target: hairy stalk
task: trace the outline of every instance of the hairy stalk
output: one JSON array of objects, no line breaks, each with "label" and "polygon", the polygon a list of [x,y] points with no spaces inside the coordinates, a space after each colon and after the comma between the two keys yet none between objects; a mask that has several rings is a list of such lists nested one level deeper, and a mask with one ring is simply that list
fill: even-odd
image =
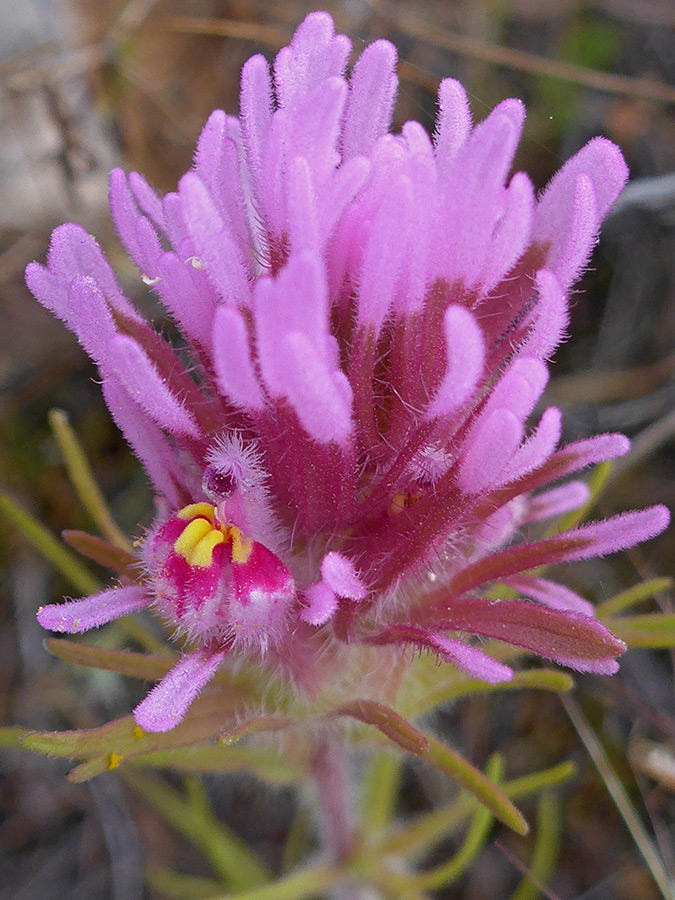
[{"label": "hairy stalk", "polygon": [[[322,844],[328,855],[328,862],[338,867],[345,866],[353,856],[357,845],[357,839],[351,787],[348,769],[348,761],[343,747],[335,736],[325,733],[318,739],[312,763],[312,772],[316,789],[316,802]],[[347,883],[335,887],[331,893],[332,900],[367,900],[366,888],[353,883]]]}]

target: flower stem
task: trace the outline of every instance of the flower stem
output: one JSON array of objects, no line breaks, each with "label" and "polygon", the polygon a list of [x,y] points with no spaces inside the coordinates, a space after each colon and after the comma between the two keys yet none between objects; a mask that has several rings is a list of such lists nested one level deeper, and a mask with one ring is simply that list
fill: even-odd
[{"label": "flower stem", "polygon": [[[353,857],[357,847],[357,838],[351,788],[344,749],[334,737],[326,733],[318,739],[312,762],[312,771],[316,788],[317,807],[322,841],[329,858],[328,862],[339,868],[347,865]],[[352,882],[337,885],[331,893],[332,900],[361,900],[365,897],[364,888]]]},{"label": "flower stem", "polygon": [[312,770],[316,786],[321,831],[324,844],[329,854],[330,862],[341,865],[349,860],[355,850],[354,817],[349,795],[350,790],[343,749],[325,733],[318,740],[312,763]]}]

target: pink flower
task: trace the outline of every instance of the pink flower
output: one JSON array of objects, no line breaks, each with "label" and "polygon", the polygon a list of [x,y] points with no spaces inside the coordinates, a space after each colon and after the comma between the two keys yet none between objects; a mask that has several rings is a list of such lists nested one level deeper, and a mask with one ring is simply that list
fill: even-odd
[{"label": "pink flower", "polygon": [[[144,579],[80,600],[44,607],[37,616],[46,629],[75,633],[150,605],[192,648],[134,712],[140,725],[155,732],[172,728],[227,654],[243,654],[280,664],[304,692],[320,690],[331,654],[358,652],[363,644],[422,647],[489,683],[512,678],[512,670],[486,654],[470,635],[497,638],[579,670],[610,674],[625,646],[595,619],[589,602],[532,569],[621,550],[663,531],[670,517],[663,506],[632,512],[541,540],[538,523],[584,504],[586,487],[568,475],[626,452],[629,443],[621,435],[604,435],[560,448],[561,413],[547,407],[534,427],[527,425],[547,385],[547,360],[565,335],[568,290],[587,263],[602,220],[628,176],[619,149],[601,137],[593,140],[565,165],[538,199],[525,174],[509,175],[525,112],[520,101],[507,99],[473,127],[465,92],[453,79],[442,82],[434,140],[414,121],[394,135],[389,129],[396,88],[395,49],[384,40],[366,47],[348,79],[344,73],[350,45],[325,13],[312,13],[276,59],[272,76],[263,57],[252,57],[243,69],[240,120],[214,111],[200,136],[193,165],[174,192],[160,199],[139,174],[111,173],[110,208],[123,245],[180,329],[189,351],[180,355],[131,307],[94,239],[72,223],[53,234],[46,266],[30,264],[26,281],[37,298],[68,325],[100,368],[106,404],[151,478],[163,512],[141,545]],[[525,599],[495,601],[494,585],[507,585]]]}]

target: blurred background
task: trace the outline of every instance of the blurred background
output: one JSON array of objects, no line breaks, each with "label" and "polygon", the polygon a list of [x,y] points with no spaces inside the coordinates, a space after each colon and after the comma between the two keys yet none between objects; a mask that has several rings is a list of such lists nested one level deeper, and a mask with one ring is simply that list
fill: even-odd
[{"label": "blurred background", "polygon": [[[144,475],[107,416],[91,365],[70,334],[29,296],[22,279],[27,261],[44,258],[51,229],[65,220],[76,220],[95,234],[116,267],[124,288],[150,316],[160,314],[115,239],[106,209],[107,174],[114,164],[142,171],[159,190],[170,190],[191,162],[193,145],[212,108],[237,112],[239,68],[253,52],[273,56],[308,10],[324,7],[353,42],[355,55],[366,42],[385,36],[399,47],[401,84],[395,125],[414,117],[433,129],[436,87],[445,75],[463,80],[478,121],[500,100],[513,96],[524,99],[529,112],[516,163],[541,188],[559,165],[593,135],[603,134],[622,146],[633,180],[607,222],[593,263],[573,298],[571,339],[558,354],[547,399],[564,408],[567,439],[608,430],[622,430],[634,439],[632,453],[617,465],[599,504],[602,514],[663,501],[675,510],[675,6],[671,0],[347,0],[317,4],[291,0],[1,0],[0,15],[0,471],[3,489],[53,530],[92,527],[76,500],[46,418],[51,407],[67,410],[120,525],[133,536],[152,515]],[[144,868],[165,864],[205,878],[210,870],[198,853],[109,774],[86,785],[70,785],[62,761],[0,751],[0,900],[169,897],[169,888],[143,886]],[[512,775],[572,757],[581,773],[566,790],[560,861],[547,895],[562,900],[648,900],[662,896],[557,697],[525,692],[495,699],[466,700],[436,723],[468,758],[480,766],[494,748],[504,751]],[[0,523],[0,721],[37,728],[91,727],[128,710],[138,686],[67,666],[46,654],[35,618],[36,607],[72,590],[5,521]],[[616,679],[580,678],[577,699],[628,790],[630,802],[674,873],[675,709],[671,652],[630,651]],[[265,792],[251,781],[221,779],[208,785],[217,813],[276,865],[294,807],[290,791]],[[531,841],[496,830],[469,875],[441,897],[488,900],[509,898],[532,851]],[[673,534],[615,559],[582,564],[572,586],[599,601],[644,578],[673,574]],[[428,810],[447,787],[421,771],[408,771],[401,813]],[[675,610],[665,592],[650,609]]]}]

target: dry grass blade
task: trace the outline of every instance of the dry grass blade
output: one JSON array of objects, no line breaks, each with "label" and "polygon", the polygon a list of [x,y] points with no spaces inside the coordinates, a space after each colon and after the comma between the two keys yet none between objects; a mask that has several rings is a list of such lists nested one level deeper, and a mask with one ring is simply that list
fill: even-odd
[{"label": "dry grass blade", "polygon": [[116,38],[121,39],[137,31],[147,18],[157,4],[159,0],[130,0],[119,14],[108,35],[108,41]]},{"label": "dry grass blade", "polygon": [[418,66],[406,60],[399,60],[398,65],[398,74],[401,79],[419,87],[431,94],[435,95],[438,89],[441,79],[437,76]]},{"label": "dry grass blade", "polygon": [[584,372],[559,376],[552,380],[548,389],[550,398],[557,403],[565,404],[588,403],[608,403],[641,397],[663,386],[675,373],[675,356],[671,355],[651,365],[599,371]]},{"label": "dry grass blade", "polygon": [[546,888],[527,868],[512,852],[499,841],[495,841],[495,845],[514,866],[518,871],[522,873],[527,883],[532,885],[546,900],[562,900],[550,892]]},{"label": "dry grass blade", "polygon": [[675,89],[668,84],[645,78],[633,78],[595,70],[516,49],[485,42],[426,24],[418,19],[390,8],[385,9],[380,3],[370,0],[370,5],[382,12],[391,21],[410,36],[452,53],[477,59],[533,75],[549,77],[609,93],[657,101],[662,103],[675,104]]},{"label": "dry grass blade", "polygon": [[170,30],[182,33],[228,37],[265,44],[276,49],[283,47],[288,41],[290,33],[276,28],[272,26],[248,21],[242,21],[220,18],[206,18],[179,16],[165,20],[163,24]]},{"label": "dry grass blade", "polygon": [[633,439],[630,452],[622,459],[618,461],[613,472],[613,478],[624,474],[651,456],[662,446],[672,440],[675,433],[675,411],[671,411],[644,429]]},{"label": "dry grass blade", "polygon": [[675,892],[673,881],[664,864],[655,846],[630,800],[625,789],[610,762],[601,743],[586,721],[577,702],[568,697],[562,696],[561,701],[571,721],[603,780],[636,845],[657,885],[664,900],[675,900]]},{"label": "dry grass blade", "polygon": [[4,92],[15,94],[34,91],[45,85],[52,85],[81,76],[106,63],[110,56],[109,48],[101,44],[91,44],[73,50],[67,53],[57,55],[45,54],[45,59],[28,68],[21,68],[0,79],[0,98]]}]

